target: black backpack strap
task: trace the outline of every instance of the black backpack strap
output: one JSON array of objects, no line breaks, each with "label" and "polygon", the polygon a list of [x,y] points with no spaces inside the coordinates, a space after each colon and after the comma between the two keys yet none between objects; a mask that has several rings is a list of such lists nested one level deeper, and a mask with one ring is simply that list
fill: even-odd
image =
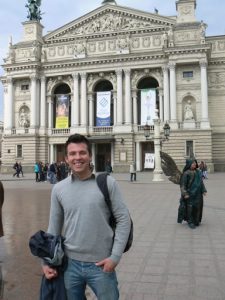
[{"label": "black backpack strap", "polygon": [[110,212],[110,216],[109,223],[112,228],[115,229],[116,225],[116,221],[114,217],[112,209],[112,205],[109,194],[107,183],[107,176],[110,174],[106,173],[102,173],[98,175],[96,179],[97,183],[97,184],[99,188],[103,194],[105,199],[105,201],[108,207]]},{"label": "black backpack strap", "polygon": [[102,173],[98,175],[96,179],[97,183],[98,186],[104,196],[106,203],[109,208],[111,213],[112,213],[112,207],[109,194],[107,183],[107,179],[108,173]]}]

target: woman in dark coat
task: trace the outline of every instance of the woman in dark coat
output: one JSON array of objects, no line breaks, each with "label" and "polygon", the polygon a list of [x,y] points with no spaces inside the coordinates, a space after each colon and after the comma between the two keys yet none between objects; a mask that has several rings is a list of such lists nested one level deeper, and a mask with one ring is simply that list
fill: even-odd
[{"label": "woman in dark coat", "polygon": [[187,159],[186,164],[183,170],[180,183],[181,194],[180,205],[178,211],[178,223],[182,223],[183,220],[187,220],[189,227],[193,229],[200,224],[202,218],[203,202],[203,197],[207,192],[204,184],[202,178],[201,173],[198,169],[198,165],[196,159]]}]

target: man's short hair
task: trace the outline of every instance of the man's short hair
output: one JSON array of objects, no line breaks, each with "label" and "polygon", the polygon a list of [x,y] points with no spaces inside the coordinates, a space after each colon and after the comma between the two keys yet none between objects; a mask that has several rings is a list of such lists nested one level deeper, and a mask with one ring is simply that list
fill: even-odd
[{"label": "man's short hair", "polygon": [[73,143],[78,144],[83,143],[87,145],[87,148],[90,155],[92,155],[91,143],[90,142],[84,135],[76,134],[74,134],[70,136],[69,137],[65,144],[66,148],[66,155],[67,153],[67,149],[69,144]]}]

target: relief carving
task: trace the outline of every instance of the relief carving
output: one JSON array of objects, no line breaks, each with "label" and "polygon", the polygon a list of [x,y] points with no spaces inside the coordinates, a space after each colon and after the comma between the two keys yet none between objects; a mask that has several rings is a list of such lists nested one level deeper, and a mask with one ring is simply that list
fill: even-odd
[{"label": "relief carving", "polygon": [[133,38],[131,41],[131,47],[135,49],[139,48],[140,46],[140,38]]},{"label": "relief carving", "polygon": [[157,47],[159,47],[161,44],[161,36],[154,36],[153,39],[153,45]]},{"label": "relief carving", "polygon": [[110,40],[112,41],[108,41],[108,46],[109,50],[114,51],[116,48],[116,41],[114,40]]},{"label": "relief carving", "polygon": [[74,29],[68,34],[66,35],[80,35],[97,33],[104,32],[114,31],[127,30],[136,30],[140,28],[150,27],[152,26],[151,21],[147,19],[145,20],[141,20],[137,18],[133,17],[124,16],[118,13],[108,13],[103,16],[99,17],[92,21],[87,24],[83,24],[79,25],[79,27]]},{"label": "relief carving", "polygon": [[54,57],[56,55],[56,51],[55,47],[51,47],[50,49],[49,47],[49,55],[50,57]]},{"label": "relief carving", "polygon": [[225,87],[225,73],[221,73],[217,72],[219,73],[213,73],[209,74],[209,86],[212,87]]},{"label": "relief carving", "polygon": [[60,46],[59,45],[58,50],[57,52],[59,56],[64,56],[65,52],[65,50],[64,46]]},{"label": "relief carving", "polygon": [[89,42],[88,47],[89,52],[96,52],[96,43],[90,43]]},{"label": "relief carving", "polygon": [[150,37],[144,37],[142,40],[142,45],[145,49],[146,48],[150,47],[151,43]]},{"label": "relief carving", "polygon": [[184,6],[183,8],[182,6],[180,10],[181,14],[182,15],[187,15],[191,14],[192,8],[191,6]]}]

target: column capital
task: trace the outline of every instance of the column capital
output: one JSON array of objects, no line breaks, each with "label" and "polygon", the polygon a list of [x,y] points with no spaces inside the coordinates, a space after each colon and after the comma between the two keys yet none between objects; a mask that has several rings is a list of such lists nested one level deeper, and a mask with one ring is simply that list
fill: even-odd
[{"label": "column capital", "polygon": [[30,76],[30,80],[33,81],[37,80],[38,78],[37,74],[33,74],[31,75]]},{"label": "column capital", "polygon": [[164,74],[165,73],[168,71],[168,65],[164,65],[161,67]]},{"label": "column capital", "polygon": [[73,79],[76,80],[79,78],[79,73],[78,72],[74,72],[72,75]]},{"label": "column capital", "polygon": [[119,69],[117,70],[116,71],[117,76],[122,76],[122,69]]},{"label": "column capital", "polygon": [[13,79],[10,75],[10,77],[7,77],[6,82],[8,84],[13,84]]},{"label": "column capital", "polygon": [[201,68],[207,68],[207,66],[208,64],[206,59],[202,59],[202,61],[201,59],[199,63]]},{"label": "column capital", "polygon": [[86,79],[87,77],[87,73],[85,72],[81,72],[80,75],[81,75],[81,79]]},{"label": "column capital", "polygon": [[41,83],[45,83],[46,81],[46,77],[47,76],[43,75],[41,77]]},{"label": "column capital", "polygon": [[126,75],[130,75],[131,73],[131,69],[129,68],[128,68],[124,69],[125,76]]},{"label": "column capital", "polygon": [[170,61],[168,65],[169,69],[171,70],[175,70],[176,64],[176,62],[172,61]]}]

